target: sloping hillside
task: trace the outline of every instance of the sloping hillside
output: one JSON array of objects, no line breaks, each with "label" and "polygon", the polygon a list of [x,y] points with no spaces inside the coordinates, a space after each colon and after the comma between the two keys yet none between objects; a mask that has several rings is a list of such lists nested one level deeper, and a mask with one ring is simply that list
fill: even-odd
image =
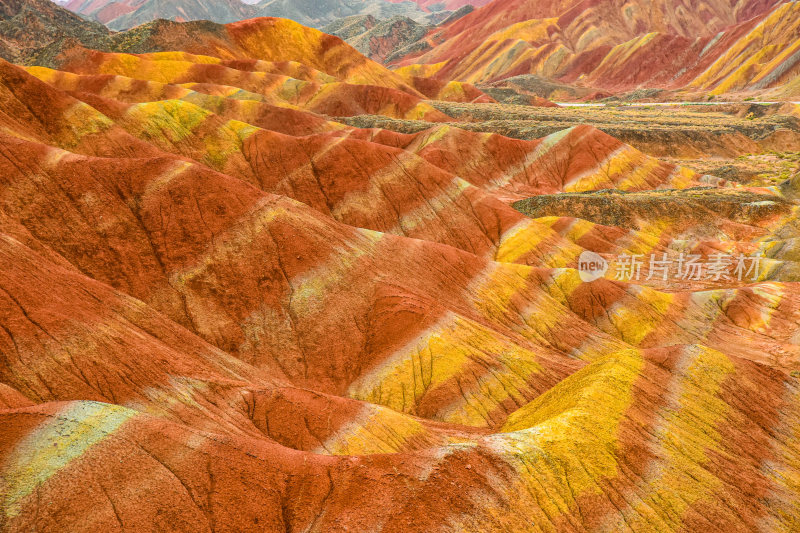
[{"label": "sloping hillside", "polygon": [[740,2],[732,6],[724,2],[707,1],[695,6],[663,1],[648,7],[643,4],[608,0],[590,3],[564,2],[530,3],[499,0],[449,24],[434,30],[422,41],[428,44],[407,51],[401,65],[426,64],[430,73],[439,79],[486,83],[521,75],[535,75],[564,82],[614,91],[628,90],[643,87],[698,90],[718,94],[741,90],[758,90],[783,84],[798,74],[797,45],[800,40],[800,9],[794,2]]},{"label": "sloping hillside", "polygon": [[0,57],[20,63],[35,62],[42,53],[43,49],[54,43],[58,44],[66,39],[72,39],[90,47],[103,46],[109,34],[108,30],[99,24],[89,22],[60,7],[48,0],[0,0]]},{"label": "sloping hillside", "polygon": [[[746,210],[755,196],[708,188],[702,201],[734,209],[686,209],[654,225],[660,188],[696,187],[701,177],[644,156],[587,126],[531,143],[444,127],[416,135],[335,128],[317,122],[318,134],[300,137],[267,128],[240,91],[212,90],[201,69],[183,71],[203,86],[157,82],[155,66],[141,63],[134,79],[102,73],[113,57],[83,64],[81,75],[0,65],[3,111],[0,264],[2,348],[0,427],[4,527],[10,532],[55,526],[78,530],[90,519],[109,528],[167,522],[176,530],[308,529],[362,531],[517,530],[534,521],[551,530],[601,531],[606,523],[636,531],[692,529],[707,516],[734,530],[769,523],[772,530],[790,532],[798,521],[794,429],[800,288],[791,278],[792,246],[769,247],[769,240],[795,235],[791,206],[776,196],[762,208]],[[641,283],[606,280],[583,284],[573,266],[579,253],[675,253],[689,244],[695,250],[723,246],[745,251],[772,250],[758,281],[675,286],[665,293]],[[608,197],[615,213],[638,213],[644,219],[632,225],[623,217],[593,223],[591,201],[532,219],[510,208],[507,201],[527,195],[612,188],[643,192]],[[762,470],[768,456],[780,477]]]},{"label": "sloping hillside", "polygon": [[[65,42],[47,67],[0,62],[0,530],[11,533],[35,531],[418,532],[797,531],[800,526],[800,229],[794,179],[776,187],[738,185],[656,159],[583,122],[559,127],[572,110],[549,107],[551,134],[529,141],[468,129],[483,114],[536,111],[536,107],[462,103],[478,89],[467,84],[428,79],[421,68],[392,73],[339,39],[287,20],[263,18],[229,24],[158,22],[115,36],[100,50]],[[413,134],[344,125],[352,115],[420,126]],[[587,279],[585,256],[608,269]],[[427,95],[461,94],[453,103],[427,101]]]}]

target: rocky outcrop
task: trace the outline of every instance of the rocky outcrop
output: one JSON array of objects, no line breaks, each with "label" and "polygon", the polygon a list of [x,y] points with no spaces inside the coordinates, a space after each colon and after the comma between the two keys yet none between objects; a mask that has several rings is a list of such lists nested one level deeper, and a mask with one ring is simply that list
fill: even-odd
[{"label": "rocky outcrop", "polygon": [[353,30],[354,23],[347,24],[338,32],[336,27],[326,27],[325,31],[341,37],[364,55],[378,62],[387,62],[394,55],[396,51],[417,42],[427,34],[428,28],[407,17],[396,16],[384,21],[365,18],[356,23],[356,27],[361,27],[364,31],[357,33]]},{"label": "rocky outcrop", "polygon": [[109,31],[101,25],[87,21],[47,0],[3,0],[0,4],[0,57],[19,63],[36,63],[43,49],[53,45],[57,46],[65,41],[78,42],[90,47],[103,47],[108,41]]},{"label": "rocky outcrop", "polygon": [[365,33],[375,27],[379,22],[376,18],[370,15],[356,15],[349,17],[339,19],[324,27],[323,30],[326,33],[337,36],[346,41],[353,39]]}]

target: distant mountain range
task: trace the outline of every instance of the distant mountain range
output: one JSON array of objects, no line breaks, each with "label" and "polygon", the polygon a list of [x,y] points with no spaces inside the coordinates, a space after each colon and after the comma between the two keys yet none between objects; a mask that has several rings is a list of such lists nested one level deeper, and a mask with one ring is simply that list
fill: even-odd
[{"label": "distant mountain range", "polygon": [[[760,91],[773,99],[798,99],[800,89],[800,3],[768,0],[654,0],[597,0],[589,3],[572,0],[533,1],[498,0],[482,7],[463,6],[455,12],[428,11],[457,4],[396,3],[380,0],[357,0],[353,3],[271,0],[250,5],[234,0],[210,3],[202,0],[119,0],[70,0],[65,6],[82,14],[81,18],[46,0],[0,0],[0,55],[14,62],[48,64],[64,49],[79,43],[87,47],[111,51],[148,51],[177,49],[173,38],[164,33],[156,45],[149,36],[155,26],[144,26],[124,36],[114,35],[92,18],[114,27],[138,26],[160,18],[181,20],[210,19],[224,22],[270,13],[318,27],[341,38],[371,59],[400,69],[407,80],[435,80],[437,89],[451,82],[465,82],[499,91],[510,78],[516,88],[540,85],[537,80],[553,80],[559,84],[582,88],[581,95],[608,95],[645,88],[677,90],[700,95]],[[551,96],[525,88],[526,96]],[[188,28],[174,29],[182,36]]]},{"label": "distant mountain range", "polygon": [[305,25],[320,28],[338,19],[356,15],[371,15],[378,19],[384,19],[399,15],[414,19],[419,22],[424,22],[429,13],[413,2],[409,1],[394,3],[383,0],[351,0],[347,2],[342,2],[338,0],[264,0],[254,6],[258,16],[269,16],[287,18],[300,22]]},{"label": "distant mountain range", "polygon": [[64,5],[72,11],[96,20],[115,30],[126,29],[160,18],[179,21],[202,20],[209,20],[222,23],[231,22],[255,16],[255,9],[239,0],[216,0],[212,2],[201,0],[113,0],[71,0]]},{"label": "distant mountain range", "polygon": [[[450,11],[458,9],[465,6],[474,6],[476,7],[485,5],[491,2],[493,0],[411,0],[420,6],[431,11]],[[400,2],[404,0],[386,0],[392,2]]]},{"label": "distant mountain range", "polygon": [[566,83],[601,88],[613,92],[644,88],[686,89],[717,93],[768,88],[796,81],[800,68],[800,3],[769,0],[632,0],[597,0],[590,2],[571,0],[497,0],[460,18],[433,29],[406,53],[396,64],[419,74],[445,80],[456,80],[479,84],[495,83],[506,78],[532,75]]},{"label": "distant mountain range", "polygon": [[[437,25],[425,26],[402,16],[384,20],[364,16],[338,20],[323,30],[341,37],[371,59],[401,68],[405,75],[436,79],[442,82],[458,81],[479,85],[497,97],[504,95],[512,101],[527,100],[532,96],[551,97],[553,87],[577,87],[584,96],[605,96],[641,89],[669,89],[702,95],[760,91],[772,99],[795,99],[800,96],[800,3],[769,0],[653,0],[598,0],[590,2],[571,0],[498,0],[482,7],[465,6]],[[540,83],[550,79],[557,84]]]},{"label": "distant mountain range", "polygon": [[403,16],[419,22],[437,22],[450,11],[470,4],[479,5],[485,4],[487,0],[457,0],[442,2],[399,0],[351,0],[344,2],[333,0],[261,0],[257,2],[244,2],[240,0],[216,0],[212,2],[204,0],[68,0],[62,4],[68,9],[85,17],[96,20],[115,30],[123,30],[161,18],[176,21],[209,20],[224,23],[264,16],[288,18],[312,27],[321,27],[343,18],[359,15],[370,15],[380,19],[387,19],[396,16]]}]

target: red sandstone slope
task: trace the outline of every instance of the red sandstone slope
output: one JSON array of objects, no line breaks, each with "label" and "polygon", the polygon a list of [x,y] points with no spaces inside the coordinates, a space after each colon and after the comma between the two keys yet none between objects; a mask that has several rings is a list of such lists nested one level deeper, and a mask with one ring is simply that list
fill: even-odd
[{"label": "red sandstone slope", "polygon": [[[531,261],[546,250],[560,248],[559,261],[572,256],[580,250],[544,227],[528,222],[503,201],[520,198],[526,195],[569,190],[588,190],[611,186],[628,189],[690,185],[697,178],[648,157],[591,128],[578,128],[535,142],[516,141],[494,135],[472,134],[449,126],[412,136],[327,127],[328,133],[299,139],[252,127],[270,128],[261,120],[263,109],[251,116],[254,106],[240,107],[242,95],[235,100],[205,97],[211,85],[183,84],[204,93],[195,94],[171,85],[140,84],[141,94],[133,97],[130,79],[114,79],[114,84],[127,89],[123,99],[135,102],[132,106],[111,98],[121,98],[108,77],[66,75],[38,68],[30,71],[94,107],[131,134],[176,155],[188,157],[245,180],[269,192],[290,196],[350,225],[445,243],[479,254],[505,254],[509,235],[546,235],[541,244],[517,256],[519,262]],[[608,157],[619,167],[614,173],[602,177],[600,169]],[[272,129],[289,134],[301,127],[276,124]],[[175,98],[166,101],[146,102],[168,93]],[[470,157],[460,159],[446,156],[457,151]],[[248,125],[230,121],[235,118],[248,120]],[[319,124],[319,119],[309,115],[310,124]],[[304,115],[296,112],[298,124]]]},{"label": "red sandstone slope", "polygon": [[[419,95],[400,78],[387,69],[368,59],[337,37],[331,36],[289,20],[272,18],[256,18],[226,25],[213,24],[204,22],[182,24],[166,21],[156,21],[131,34],[130,38],[136,42],[137,49],[177,51],[216,58],[212,63],[231,60],[278,62],[294,62],[327,74],[343,82],[370,84],[404,90]],[[60,65],[68,65],[85,61],[85,51],[79,49],[69,53],[60,61]]]},{"label": "red sandstone slope", "polygon": [[786,83],[797,71],[794,59],[800,32],[800,14],[795,3],[755,2],[705,2],[692,6],[666,1],[648,5],[615,1],[543,3],[507,2],[499,0],[432,32],[426,39],[430,46],[427,51],[407,56],[400,65],[422,64],[439,79],[472,82],[489,82],[513,76],[531,74],[612,90],[627,90],[642,87],[703,89],[720,93],[744,89],[761,89]]},{"label": "red sandstone slope", "polygon": [[[312,112],[327,84],[351,106],[363,89],[390,95],[383,104],[401,105],[394,86],[357,83],[375,69],[340,47],[330,55],[254,40],[249,49],[217,47],[220,56],[96,54],[88,62],[66,61],[70,73],[0,64],[0,528],[5,531],[158,529],[183,531],[523,531],[536,524],[546,531],[695,530],[712,523],[726,530],[794,530],[800,522],[797,425],[800,303],[795,206],[772,191],[689,189],[710,179],[655,160],[586,125],[530,142],[440,126],[412,135],[342,127]],[[766,253],[766,267],[757,281],[660,284],[606,279],[584,284],[573,267],[584,249],[607,254],[694,251],[712,249]],[[571,192],[544,203],[534,219],[508,205],[524,196]]]},{"label": "red sandstone slope", "polygon": [[661,0],[648,8],[636,3],[628,5],[616,0],[605,0],[590,2],[575,0],[560,0],[545,2],[498,0],[451,23],[443,29],[443,36],[450,39],[460,36],[465,48],[474,48],[490,35],[515,24],[542,19],[556,19],[560,28],[592,22],[603,37],[617,33],[630,38],[643,32],[655,31],[690,37],[713,34],[734,24],[746,21],[769,10],[776,3],[768,0],[727,2],[708,0],[691,7],[684,5],[681,1]]},{"label": "red sandstone slope", "polygon": [[[509,429],[517,428],[514,441],[476,435],[459,437],[477,444],[457,447],[447,454],[424,452],[368,456],[365,448],[357,448],[361,457],[329,458],[319,454],[300,454],[276,445],[269,440],[232,434],[218,425],[213,434],[121,407],[90,402],[48,403],[30,408],[17,399],[18,407],[0,413],[3,430],[5,516],[12,531],[63,522],[63,512],[79,520],[90,516],[100,524],[151,524],[160,519],[183,531],[214,524],[219,530],[242,530],[252,526],[270,530],[311,524],[329,531],[366,530],[379,519],[389,531],[431,529],[442,516],[467,516],[468,523],[490,530],[516,526],[541,514],[533,502],[540,494],[513,498],[515,513],[496,515],[489,506],[469,504],[474,494],[452,489],[453,484],[478,488],[491,486],[501,505],[512,505],[513,485],[503,481],[517,478],[525,463],[517,465],[508,454],[524,445],[526,419],[520,415],[510,422]],[[638,448],[639,438],[670,450],[668,442],[651,431],[661,423],[676,431],[690,431],[698,424],[689,405],[670,419],[659,412],[657,400],[671,387],[686,386],[696,404],[713,399],[694,373],[697,365],[718,365],[712,352],[673,349],[648,352],[642,366],[630,355],[598,361],[564,382],[564,386],[591,387],[594,380],[619,365],[643,376],[632,390],[634,404],[622,426],[619,456],[635,459],[625,466],[643,472],[648,464],[661,465],[667,477],[677,475],[682,455],[670,459]],[[769,439],[761,425],[785,424],[778,413],[792,405],[780,397],[780,375],[734,358],[723,396],[737,425],[725,424],[725,449],[714,464],[691,472],[705,471],[708,476],[731,471],[720,498],[741,503],[740,509],[765,493],[758,484],[767,481],[758,473],[759,443]],[[127,492],[142,485],[137,473],[147,473],[149,491],[155,485],[162,496],[156,501],[143,496],[135,507]],[[779,486],[770,497],[770,506],[788,510],[793,493]],[[350,446],[358,442],[356,427],[347,427],[324,446],[352,439]],[[394,442],[412,428],[390,419],[385,422]],[[67,435],[77,435],[81,439],[56,454],[57,461],[44,462],[53,447],[63,446]],[[593,507],[591,517],[614,519],[612,503]],[[24,265],[24,258],[33,256],[18,244],[10,243],[15,265]],[[741,387],[752,391],[758,401],[738,402],[734,392]],[[750,514],[738,514],[739,519],[722,522],[738,528],[753,524]],[[27,296],[16,293],[34,320],[42,318]],[[75,480],[87,480],[66,499],[59,492]],[[553,415],[552,394],[538,402]],[[581,466],[565,464],[565,476],[576,476]],[[33,467],[40,475],[32,487],[25,474]],[[371,424],[371,443],[379,442],[376,421]],[[384,505],[377,514],[374,508],[376,489]],[[701,421],[700,430],[715,428],[715,420]],[[573,503],[581,508],[592,503],[588,496]],[[591,524],[575,517],[575,528],[588,528]],[[20,342],[27,337],[14,328],[12,338]],[[249,394],[240,392],[242,408],[249,404]],[[45,499],[56,503],[38,509],[36,502]],[[634,482],[621,478],[615,481],[622,488]],[[617,387],[624,387],[628,374],[621,374]],[[594,402],[594,420],[604,414]],[[792,454],[792,447],[781,448],[780,453]],[[111,292],[100,288],[100,299]],[[608,381],[604,381],[604,394],[609,394]],[[553,482],[548,490],[562,490]],[[271,489],[264,494],[265,480]],[[236,504],[243,497],[248,505]],[[22,274],[13,267],[8,273]]]}]

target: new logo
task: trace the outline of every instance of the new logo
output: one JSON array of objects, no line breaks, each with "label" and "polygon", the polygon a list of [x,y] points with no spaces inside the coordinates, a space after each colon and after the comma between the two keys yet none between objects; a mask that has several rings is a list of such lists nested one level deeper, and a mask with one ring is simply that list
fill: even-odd
[{"label": "new logo", "polygon": [[591,282],[601,278],[605,275],[608,270],[609,266],[608,262],[603,257],[596,253],[586,250],[579,256],[578,267],[580,277],[583,282]]}]

